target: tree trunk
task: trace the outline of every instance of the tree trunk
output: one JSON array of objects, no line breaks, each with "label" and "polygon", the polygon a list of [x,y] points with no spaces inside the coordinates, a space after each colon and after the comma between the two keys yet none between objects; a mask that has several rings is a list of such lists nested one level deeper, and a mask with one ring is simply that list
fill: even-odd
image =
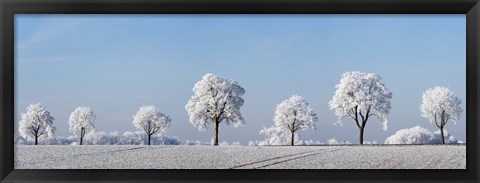
[{"label": "tree trunk", "polygon": [[440,130],[441,130],[442,144],[445,144],[444,134],[443,130],[443,126],[441,126]]},{"label": "tree trunk", "polygon": [[360,145],[363,145],[363,141],[364,127],[363,126],[359,128],[360,130],[359,141]]},{"label": "tree trunk", "polygon": [[39,144],[38,143],[38,139],[40,135],[38,135],[38,131],[34,130],[33,132],[35,137],[35,145]]},{"label": "tree trunk", "polygon": [[294,131],[291,131],[291,146],[294,146]]},{"label": "tree trunk", "polygon": [[218,129],[219,125],[218,118],[214,118],[214,140],[213,144],[214,146],[218,146]]},{"label": "tree trunk", "polygon": [[148,140],[147,144],[150,145],[151,138],[151,134],[148,134]]},{"label": "tree trunk", "polygon": [[81,130],[80,139],[80,145],[84,144],[83,143],[83,138],[85,133],[84,129],[85,130],[82,126]]}]

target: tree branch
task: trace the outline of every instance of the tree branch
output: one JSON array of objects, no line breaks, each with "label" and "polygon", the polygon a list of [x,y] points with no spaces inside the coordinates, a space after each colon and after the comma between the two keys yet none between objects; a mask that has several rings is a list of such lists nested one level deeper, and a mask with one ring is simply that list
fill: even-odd
[{"label": "tree branch", "polygon": [[434,114],[434,120],[437,127],[440,128],[440,126],[437,121],[437,116],[438,115]]},{"label": "tree branch", "polygon": [[362,128],[361,127],[358,121],[358,105],[356,105],[355,108],[355,116],[354,121],[355,121],[358,128]]}]

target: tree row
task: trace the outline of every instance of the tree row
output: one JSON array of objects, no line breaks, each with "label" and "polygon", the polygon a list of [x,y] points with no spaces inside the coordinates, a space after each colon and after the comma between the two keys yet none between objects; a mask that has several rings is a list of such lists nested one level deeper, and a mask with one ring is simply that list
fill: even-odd
[{"label": "tree row", "polygon": [[[338,118],[337,123],[342,123],[343,118],[351,118],[359,130],[359,143],[363,144],[364,129],[370,118],[377,118],[382,122],[383,130],[387,129],[387,116],[391,108],[390,101],[393,95],[381,81],[381,77],[376,73],[345,72],[336,86],[335,94],[328,104]],[[185,108],[188,114],[190,123],[201,131],[206,130],[208,125],[213,124],[213,145],[218,145],[219,123],[231,124],[236,127],[244,125],[245,121],[241,114],[240,109],[244,103],[243,97],[245,90],[235,81],[209,73],[203,76],[193,87],[193,94],[187,103]],[[290,145],[294,145],[296,131],[311,128],[315,129],[315,124],[318,120],[317,115],[306,100],[302,96],[294,95],[279,103],[276,107],[273,126],[262,131],[269,134],[275,133],[280,134],[290,133]],[[442,143],[445,143],[444,127],[451,119],[455,124],[460,121],[460,116],[463,111],[460,106],[461,102],[453,91],[445,87],[435,87],[424,92],[420,106],[421,115],[439,128],[442,136]],[[39,144],[37,139],[42,136],[53,137],[56,129],[53,124],[54,117],[38,102],[27,106],[25,113],[21,113],[21,119],[19,123],[19,132],[22,137],[35,139],[35,145]],[[152,134],[165,132],[171,124],[171,118],[161,112],[154,106],[142,106],[133,117],[133,125],[146,133],[147,142],[149,146]],[[74,134],[79,133],[79,144],[82,145],[84,136],[88,133],[95,130],[95,123],[96,117],[91,107],[78,107],[70,114],[69,123],[69,131]]]}]

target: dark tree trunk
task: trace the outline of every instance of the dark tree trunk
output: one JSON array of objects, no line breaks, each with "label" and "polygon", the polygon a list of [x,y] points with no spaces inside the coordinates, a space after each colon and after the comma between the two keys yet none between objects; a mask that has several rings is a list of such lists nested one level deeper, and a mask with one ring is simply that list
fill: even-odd
[{"label": "dark tree trunk", "polygon": [[214,118],[214,140],[213,144],[214,146],[218,146],[218,131],[219,125],[218,118]]},{"label": "dark tree trunk", "polygon": [[440,129],[441,131],[442,144],[445,144],[444,132],[443,131],[443,127],[442,125]]},{"label": "dark tree trunk", "polygon": [[82,126],[81,130],[80,139],[80,145],[84,144],[83,143],[83,138],[85,134],[85,130]]},{"label": "dark tree trunk", "polygon": [[359,128],[360,130],[359,141],[360,145],[363,145],[363,138],[364,130],[364,126],[363,126]]},{"label": "dark tree trunk", "polygon": [[290,145],[293,146],[294,146],[294,131],[291,131],[291,141]]},{"label": "dark tree trunk", "polygon": [[39,144],[38,143],[38,139],[40,135],[39,136],[38,130],[34,130],[33,133],[35,137],[35,145]]},{"label": "dark tree trunk", "polygon": [[151,134],[148,134],[148,140],[147,144],[150,145],[151,138]]}]

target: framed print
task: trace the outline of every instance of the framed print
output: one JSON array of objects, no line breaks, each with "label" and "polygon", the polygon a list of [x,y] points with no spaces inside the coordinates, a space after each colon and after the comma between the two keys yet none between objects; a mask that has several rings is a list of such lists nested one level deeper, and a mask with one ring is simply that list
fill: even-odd
[{"label": "framed print", "polygon": [[332,1],[328,0],[282,1],[189,0],[117,1],[7,0],[1,2],[1,35],[0,146],[1,182],[92,182],[117,182],[275,181],[368,182],[388,181],[395,182],[431,181],[436,182],[475,182],[479,181],[478,156],[478,76],[479,22],[480,11],[478,1],[456,0]]}]

